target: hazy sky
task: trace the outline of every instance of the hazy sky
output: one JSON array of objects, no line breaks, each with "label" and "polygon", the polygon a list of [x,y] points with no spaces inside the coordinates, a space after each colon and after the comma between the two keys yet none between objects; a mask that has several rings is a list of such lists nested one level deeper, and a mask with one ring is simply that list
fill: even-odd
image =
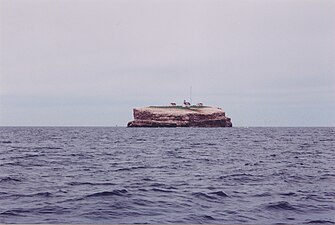
[{"label": "hazy sky", "polygon": [[190,85],[193,90],[193,101],[224,108],[235,126],[335,126],[335,0],[328,0],[171,0],[0,0],[0,125],[72,125],[125,126],[132,118],[132,107],[168,104],[172,102],[182,103],[183,99],[189,99]]}]

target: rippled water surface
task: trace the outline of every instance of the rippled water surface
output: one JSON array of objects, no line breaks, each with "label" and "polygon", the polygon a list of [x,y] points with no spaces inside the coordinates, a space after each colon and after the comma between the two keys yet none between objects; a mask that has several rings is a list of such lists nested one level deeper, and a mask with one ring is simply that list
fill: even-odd
[{"label": "rippled water surface", "polygon": [[252,224],[259,223],[335,223],[335,128],[217,128],[213,129],[189,128],[156,128],[152,129],[132,128],[43,128],[31,127],[17,128],[1,127],[0,135],[0,223],[240,223]]}]

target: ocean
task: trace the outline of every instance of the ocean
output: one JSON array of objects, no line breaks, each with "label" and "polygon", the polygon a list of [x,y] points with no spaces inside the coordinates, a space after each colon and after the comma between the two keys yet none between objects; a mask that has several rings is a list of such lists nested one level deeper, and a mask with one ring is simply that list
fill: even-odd
[{"label": "ocean", "polygon": [[335,128],[167,128],[79,127],[0,127],[0,223],[154,223],[261,224],[335,223]]}]

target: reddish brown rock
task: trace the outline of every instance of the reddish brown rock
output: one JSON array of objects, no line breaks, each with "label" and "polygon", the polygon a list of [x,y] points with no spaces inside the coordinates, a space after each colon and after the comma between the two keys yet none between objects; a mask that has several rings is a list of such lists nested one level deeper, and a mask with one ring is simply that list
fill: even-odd
[{"label": "reddish brown rock", "polygon": [[205,106],[198,107],[194,106],[187,108],[179,106],[150,106],[152,107],[139,108],[133,110],[134,120],[128,123],[127,127],[232,127],[231,119],[225,116],[225,113],[222,109],[213,107]]}]

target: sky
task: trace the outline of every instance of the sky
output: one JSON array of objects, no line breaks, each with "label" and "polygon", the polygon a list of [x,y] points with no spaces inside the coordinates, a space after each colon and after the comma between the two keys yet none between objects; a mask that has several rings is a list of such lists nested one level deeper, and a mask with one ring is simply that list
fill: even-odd
[{"label": "sky", "polygon": [[192,103],[202,102],[206,105],[221,107],[232,120],[234,126],[335,126],[335,0],[133,0],[0,0],[0,126],[126,126],[127,122],[133,119],[132,108],[153,105],[164,105],[174,102],[181,104],[184,99],[190,100],[190,87],[192,87]]}]

